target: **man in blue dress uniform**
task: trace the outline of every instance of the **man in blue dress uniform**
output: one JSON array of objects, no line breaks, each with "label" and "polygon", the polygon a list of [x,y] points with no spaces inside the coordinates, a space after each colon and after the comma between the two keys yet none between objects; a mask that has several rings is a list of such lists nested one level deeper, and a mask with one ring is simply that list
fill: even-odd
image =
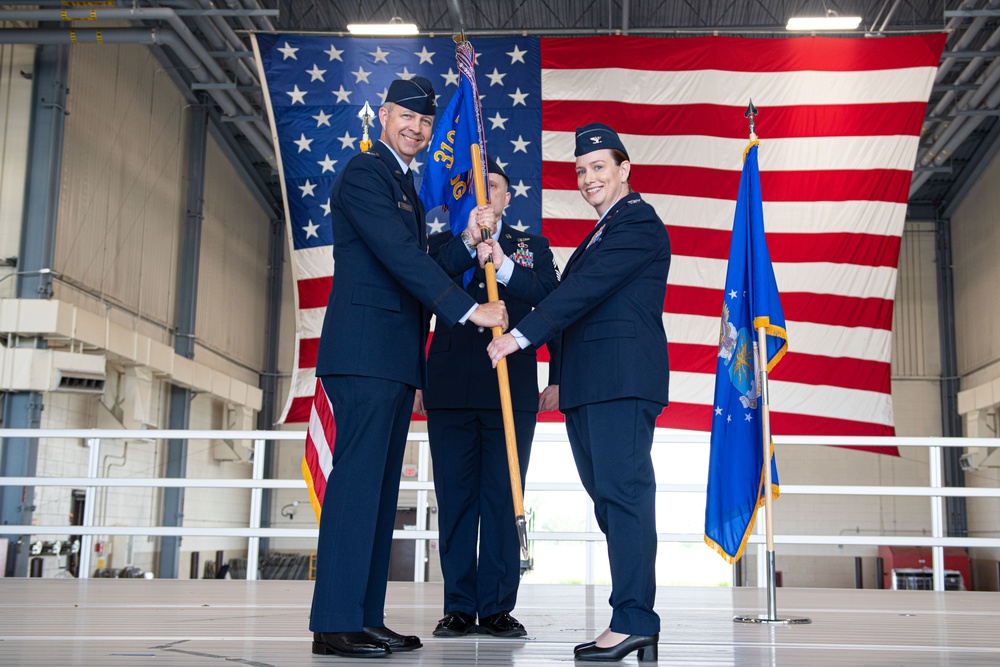
[{"label": "man in blue dress uniform", "polygon": [[[498,384],[486,350],[492,331],[482,327],[451,327],[438,322],[428,353],[428,384],[422,400],[426,411],[438,506],[439,550],[444,581],[444,615],[434,632],[435,636],[463,636],[474,630],[500,637],[520,637],[526,634],[524,627],[510,614],[515,605],[520,575],[520,550],[514,515]],[[558,274],[547,239],[502,224],[502,212],[510,200],[509,179],[495,160],[488,160],[490,204],[471,212],[468,227],[458,238],[449,230],[429,238],[430,253],[478,304],[488,301],[483,261],[489,256],[495,264],[500,297],[505,302],[512,325],[523,317],[558,285]],[[559,376],[557,362],[550,365],[550,385],[539,399],[536,348],[531,346],[507,358],[522,489],[538,411],[556,409],[559,389],[551,379]],[[492,238],[480,243],[480,229],[483,225],[493,231]]]},{"label": "man in blue dress uniform", "polygon": [[373,657],[421,647],[418,637],[399,635],[384,626],[384,602],[400,474],[415,390],[424,385],[426,374],[425,348],[431,311],[444,323],[507,327],[504,304],[477,304],[426,253],[424,211],[415,193],[409,163],[429,143],[435,110],[435,95],[429,81],[421,76],[392,82],[380,111],[381,137],[368,152],[353,157],[335,183],[331,199],[336,274],[323,325],[316,370],[336,419],[336,438],[321,518],[316,577],[310,621],[314,653],[358,657]]}]

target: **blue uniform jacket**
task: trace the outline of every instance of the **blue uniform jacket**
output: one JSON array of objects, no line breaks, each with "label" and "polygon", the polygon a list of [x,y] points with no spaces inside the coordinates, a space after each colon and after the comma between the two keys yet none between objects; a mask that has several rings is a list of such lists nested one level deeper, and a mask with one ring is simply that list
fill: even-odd
[{"label": "blue uniform jacket", "polygon": [[369,151],[352,157],[334,184],[331,200],[335,275],[321,335],[316,371],[317,375],[355,375],[396,381],[420,388],[426,383],[425,349],[431,310],[441,321],[453,326],[476,304],[426,253],[426,236],[423,207],[410,187],[393,153],[378,140]]},{"label": "blue uniform jacket", "polygon": [[[429,409],[453,408],[500,409],[498,382],[485,347],[492,338],[492,331],[469,325],[451,327],[438,320],[428,353],[428,387],[424,394],[424,406]],[[541,236],[518,231],[503,225],[498,238],[502,249],[514,266],[508,285],[498,284],[499,298],[505,302],[511,328],[558,286],[558,275],[548,240]],[[476,270],[465,291],[480,304],[488,301],[485,273],[460,238],[446,231],[429,237],[429,252],[461,288],[465,270],[475,266]],[[538,391],[536,347],[530,346],[507,357],[509,382],[513,409],[538,412]],[[558,375],[558,364],[554,360],[549,369],[550,384]],[[550,346],[550,358],[557,358],[552,349],[558,346],[553,342]]]},{"label": "blue uniform jacket", "polygon": [[559,287],[516,326],[534,345],[541,345],[562,333],[560,392],[560,408],[564,410],[586,404],[622,398],[639,398],[666,405],[668,401],[669,371],[667,344],[663,323],[663,307],[671,255],[668,233],[655,210],[636,193],[631,193],[615,204],[600,223],[586,237],[567,262]]}]

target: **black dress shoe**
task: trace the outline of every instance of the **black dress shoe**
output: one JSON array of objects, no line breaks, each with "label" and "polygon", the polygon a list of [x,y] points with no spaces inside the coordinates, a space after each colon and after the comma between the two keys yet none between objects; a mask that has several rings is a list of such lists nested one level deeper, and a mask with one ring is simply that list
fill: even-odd
[{"label": "black dress shoe", "polygon": [[593,640],[574,646],[574,654],[585,648],[587,648],[595,645],[597,643]]},{"label": "black dress shoe", "polygon": [[475,618],[467,613],[455,611],[447,613],[439,622],[433,632],[433,636],[444,637],[453,637],[466,635],[475,628]]},{"label": "black dress shoe", "polygon": [[522,637],[526,636],[526,631],[523,625],[511,616],[509,612],[504,611],[479,619],[479,623],[480,633],[490,634],[497,637],[510,638]]},{"label": "black dress shoe", "polygon": [[363,628],[365,633],[375,641],[387,644],[391,652],[402,652],[414,650],[423,647],[419,637],[410,635],[408,636],[401,635],[391,630],[384,626],[378,627],[373,627],[367,626]]},{"label": "black dress shoe", "polygon": [[386,642],[376,640],[364,632],[337,632],[333,633],[319,632],[314,634],[312,653],[319,655],[336,655],[344,657],[361,658],[370,658],[388,656],[391,652]]},{"label": "black dress shoe", "polygon": [[575,652],[574,656],[576,660],[585,661],[619,661],[633,651],[638,651],[638,662],[656,662],[658,657],[657,643],[658,639],[658,634],[651,636],[631,635],[615,646],[605,648],[599,647],[595,644],[582,648]]}]

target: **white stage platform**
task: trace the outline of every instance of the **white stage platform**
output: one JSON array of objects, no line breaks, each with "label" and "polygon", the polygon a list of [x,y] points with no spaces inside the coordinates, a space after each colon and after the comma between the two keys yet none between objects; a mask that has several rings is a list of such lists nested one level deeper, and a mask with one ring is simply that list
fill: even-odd
[{"label": "white stage platform", "polygon": [[[313,583],[282,581],[193,581],[0,579],[0,665],[13,667],[52,666],[222,666],[287,667],[356,664],[358,660],[311,655],[307,623]],[[777,591],[778,616],[809,616],[810,625],[770,626],[734,624],[732,617],[738,614],[755,615],[766,611],[765,590],[753,588],[660,588],[656,607],[662,619],[659,665],[772,666],[878,665],[899,667],[1000,665],[1000,593],[938,592],[782,588]],[[426,665],[540,666],[573,663],[572,646],[589,639],[606,626],[610,615],[607,587],[523,585],[514,615],[527,626],[527,639],[501,640],[483,635],[441,640],[430,635],[441,614],[441,584],[389,583],[386,625],[400,632],[420,635],[425,648],[380,659],[376,664]],[[637,664],[634,653],[622,663]]]}]

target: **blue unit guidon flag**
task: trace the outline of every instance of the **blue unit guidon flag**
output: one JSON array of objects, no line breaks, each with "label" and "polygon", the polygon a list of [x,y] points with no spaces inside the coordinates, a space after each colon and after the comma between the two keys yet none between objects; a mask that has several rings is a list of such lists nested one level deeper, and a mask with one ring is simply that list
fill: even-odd
[{"label": "blue unit guidon flag", "polygon": [[[794,348],[770,378],[774,434],[893,435],[890,365],[895,281],[908,194],[922,123],[946,35],[926,34],[873,39],[816,37],[759,39],[725,37],[655,38],[617,36],[578,38],[476,38],[477,74],[489,155],[498,159],[511,177],[512,202],[504,223],[547,235],[561,266],[597,220],[577,190],[573,156],[575,127],[603,121],[618,131],[632,158],[632,186],[659,211],[670,232],[673,256],[664,313],[671,365],[671,404],[658,419],[658,426],[708,431],[711,427],[718,328],[733,212],[747,130],[743,113],[751,97],[760,112],[756,123],[768,149],[761,159],[769,245]],[[311,409],[315,352],[333,270],[327,198],[339,170],[356,151],[361,127],[356,115],[366,99],[376,108],[391,78],[417,73],[433,81],[442,111],[458,87],[454,42],[449,38],[372,39],[258,34],[256,38],[282,165],[298,295],[297,360],[284,421],[307,421]],[[439,210],[428,213],[429,232],[444,230],[446,217]],[[429,160],[417,156],[418,177]],[[555,412],[539,415],[544,421],[562,418]]]},{"label": "blue unit guidon flag", "polygon": [[[487,158],[482,112],[476,103],[478,92],[474,63],[475,53],[469,42],[463,42],[458,48],[457,65],[460,76],[458,90],[453,96],[434,130],[429,150],[431,157],[426,169],[419,195],[426,208],[444,207],[448,210],[450,230],[457,236],[465,229],[469,214],[476,205],[471,145],[479,144],[481,159],[480,167],[484,184],[488,183]],[[484,195],[489,198],[489,187]]]},{"label": "blue unit guidon flag", "polygon": [[[753,525],[756,511],[764,502],[764,462],[762,420],[765,416],[761,399],[760,372],[761,355],[758,346],[758,329],[765,329],[766,349],[763,356],[769,373],[786,353],[788,346],[784,317],[765,236],[757,142],[753,142],[747,151],[737,198],[723,300],[717,359],[706,504],[705,541],[731,563],[740,558]],[[772,498],[778,495],[777,469],[773,455],[771,461]]]}]

